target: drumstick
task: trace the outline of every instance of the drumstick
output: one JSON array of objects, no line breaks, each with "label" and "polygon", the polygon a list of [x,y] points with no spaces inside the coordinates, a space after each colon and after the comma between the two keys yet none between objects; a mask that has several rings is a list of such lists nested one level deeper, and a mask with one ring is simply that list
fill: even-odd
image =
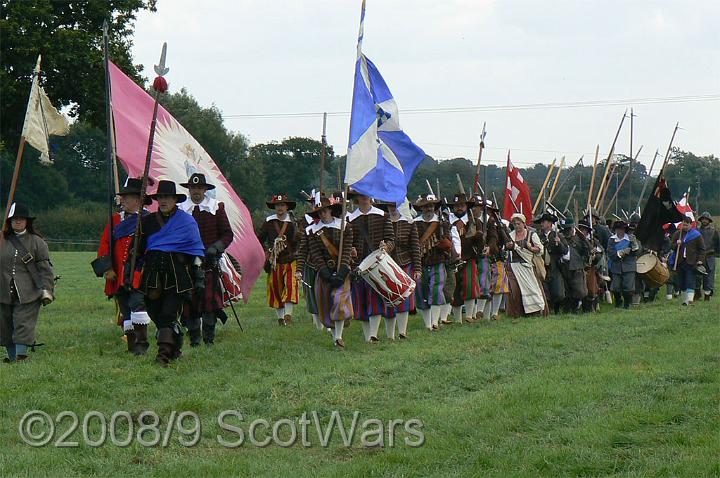
[{"label": "drumstick", "polygon": [[675,259],[673,267],[673,271],[677,271],[677,265],[679,261],[679,255],[682,242],[682,231],[681,229],[679,236],[680,237],[679,242],[677,247]]}]

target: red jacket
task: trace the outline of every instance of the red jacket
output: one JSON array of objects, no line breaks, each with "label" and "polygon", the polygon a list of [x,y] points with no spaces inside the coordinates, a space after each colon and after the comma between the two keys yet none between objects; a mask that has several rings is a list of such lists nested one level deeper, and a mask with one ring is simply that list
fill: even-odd
[{"label": "red jacket", "polygon": [[[133,235],[114,240],[113,255],[113,262],[112,269],[115,273],[117,278],[113,280],[106,280],[105,293],[108,296],[113,296],[125,283],[125,273],[124,275],[125,265],[129,259],[131,244],[133,240]],[[110,247],[110,238],[108,225],[106,224],[97,253],[97,257],[109,256]],[[113,228],[119,224],[124,217],[117,213],[112,215],[112,224]],[[138,287],[141,272],[136,271],[133,282],[134,287]]]}]

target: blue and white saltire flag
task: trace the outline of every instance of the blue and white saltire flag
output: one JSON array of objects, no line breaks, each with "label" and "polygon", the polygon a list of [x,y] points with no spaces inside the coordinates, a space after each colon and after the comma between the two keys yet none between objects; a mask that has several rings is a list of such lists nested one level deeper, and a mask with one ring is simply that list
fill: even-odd
[{"label": "blue and white saltire flag", "polygon": [[407,187],[416,169],[425,157],[424,151],[419,147],[400,128],[397,105],[387,85],[375,65],[361,51],[365,6],[363,0],[356,63],[348,150],[346,166],[345,183],[358,192],[377,199],[401,203],[406,199]]}]

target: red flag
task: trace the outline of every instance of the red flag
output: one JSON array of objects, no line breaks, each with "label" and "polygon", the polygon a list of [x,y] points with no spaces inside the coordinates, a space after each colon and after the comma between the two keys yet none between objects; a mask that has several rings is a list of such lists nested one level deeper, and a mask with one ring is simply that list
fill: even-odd
[{"label": "red flag", "polygon": [[692,208],[689,203],[688,198],[689,190],[684,194],[682,198],[676,205],[677,210],[682,214],[690,218],[695,223],[695,217],[694,212]]},{"label": "red flag", "polygon": [[[216,188],[208,193],[224,204],[235,238],[226,251],[242,266],[241,291],[246,302],[249,298],[249,294],[262,269],[265,259],[264,251],[255,235],[251,215],[213,160],[200,144],[188,133],[186,129],[161,106],[159,105],[150,174],[150,178],[171,180],[177,183],[185,182],[193,172],[203,173]],[[143,173],[154,103],[154,99],[128,77],[114,64],[110,62],[110,74],[112,86],[112,107],[115,129],[118,159],[129,175],[137,177]]]},{"label": "red flag", "polygon": [[508,152],[507,165],[507,178],[504,199],[503,214],[503,218],[509,220],[514,213],[519,212],[524,214],[528,224],[532,224],[532,203],[529,189],[520,173],[519,169],[513,166],[510,159],[510,152]]}]

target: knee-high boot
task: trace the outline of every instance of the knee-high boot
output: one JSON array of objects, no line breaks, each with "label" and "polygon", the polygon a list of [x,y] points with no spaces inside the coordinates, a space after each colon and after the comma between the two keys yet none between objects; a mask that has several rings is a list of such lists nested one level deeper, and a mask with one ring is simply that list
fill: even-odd
[{"label": "knee-high boot", "polygon": [[203,342],[207,345],[213,345],[214,343],[216,327],[217,319],[215,313],[207,313],[202,315],[202,336]]},{"label": "knee-high boot", "polygon": [[149,347],[148,336],[148,324],[133,324],[134,336],[134,340],[133,349],[130,351],[135,355],[146,355],[147,351]]}]

